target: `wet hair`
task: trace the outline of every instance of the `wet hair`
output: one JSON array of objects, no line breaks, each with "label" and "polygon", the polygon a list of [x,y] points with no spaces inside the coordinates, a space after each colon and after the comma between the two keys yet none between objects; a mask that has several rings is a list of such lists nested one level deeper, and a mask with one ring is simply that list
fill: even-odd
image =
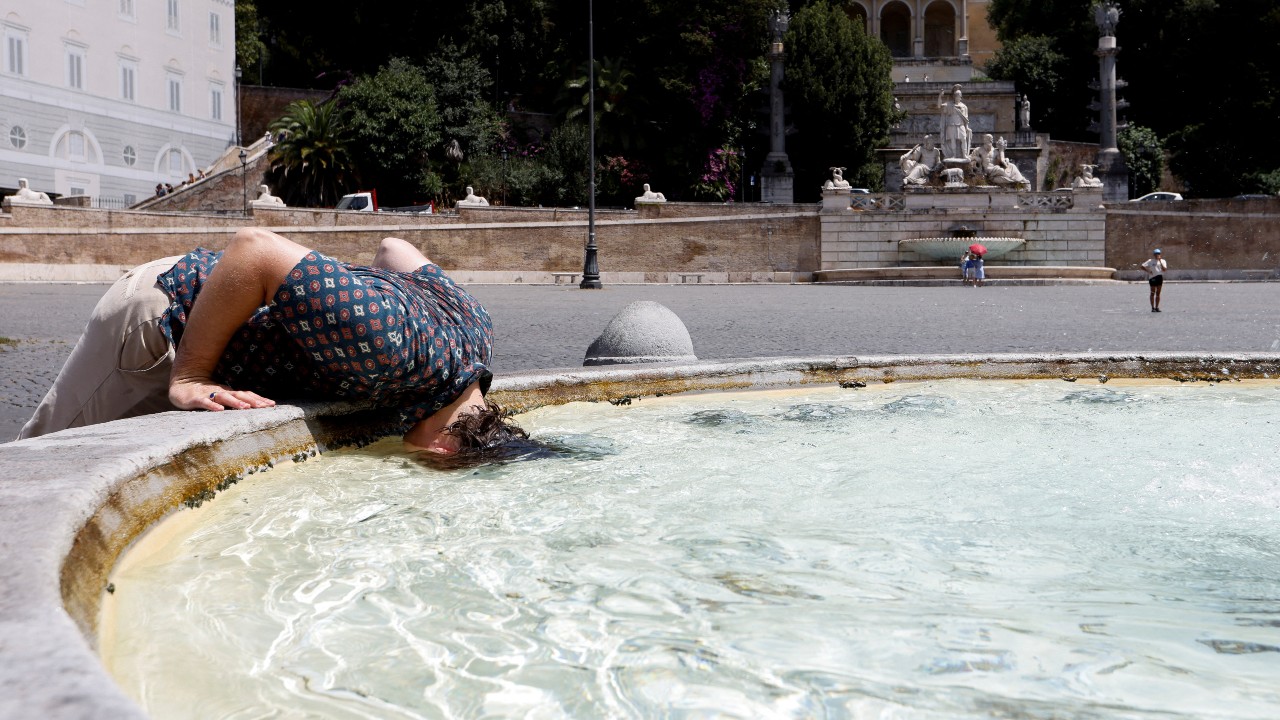
[{"label": "wet hair", "polygon": [[461,468],[526,459],[542,456],[545,445],[535,440],[530,440],[527,432],[509,419],[511,413],[490,400],[486,399],[484,408],[461,414],[456,421],[446,426],[441,432],[457,439],[459,443],[458,452],[446,455],[423,453],[422,458],[431,464],[443,468]]},{"label": "wet hair", "polygon": [[485,408],[461,414],[457,420],[444,428],[443,432],[458,439],[460,443],[460,451],[480,449],[502,444],[511,440],[528,438],[527,432],[509,420],[511,413],[505,410],[492,401],[485,399]]}]

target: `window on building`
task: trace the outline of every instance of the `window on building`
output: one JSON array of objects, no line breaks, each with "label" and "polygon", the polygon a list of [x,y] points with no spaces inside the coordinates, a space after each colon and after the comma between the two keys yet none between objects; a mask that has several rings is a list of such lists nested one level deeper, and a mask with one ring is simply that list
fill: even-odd
[{"label": "window on building", "polygon": [[209,18],[209,41],[212,46],[221,46],[222,42],[220,26],[220,15],[215,12],[211,12]]},{"label": "window on building", "polygon": [[172,148],[166,151],[162,166],[167,172],[170,177],[185,178],[186,174],[184,157],[180,150]]},{"label": "window on building", "polygon": [[11,127],[9,135],[10,144],[17,149],[24,149],[27,143],[27,137],[25,131],[22,127],[16,125]]},{"label": "window on building", "polygon": [[212,84],[210,92],[210,117],[214,120],[222,120],[222,112],[223,86],[219,84]]},{"label": "window on building", "polygon": [[85,134],[79,131],[70,131],[60,137],[55,148],[55,157],[76,162],[89,162],[88,144]]},{"label": "window on building", "polygon": [[127,145],[123,148],[122,155],[123,160],[126,165],[131,167],[135,165],[137,160],[136,150],[131,146]]},{"label": "window on building", "polygon": [[66,47],[67,69],[67,73],[66,78],[67,86],[74,89],[84,89],[84,75],[85,53],[83,48],[72,46]]},{"label": "window on building", "polygon": [[177,112],[182,112],[182,82],[180,77],[173,75],[169,75],[167,80],[168,90],[168,107],[170,111]]},{"label": "window on building", "polygon": [[134,0],[119,0],[119,13],[121,17],[128,19],[133,19],[135,15],[134,4]]},{"label": "window on building", "polygon": [[175,32],[180,31],[179,0],[167,0],[167,30]]},{"label": "window on building", "polygon": [[136,101],[136,64],[132,61],[122,60],[120,67],[120,95],[121,99],[131,102]]},{"label": "window on building", "polygon": [[6,51],[5,60],[5,69],[7,73],[20,76],[26,76],[27,58],[27,32],[18,29],[5,27],[5,38]]}]

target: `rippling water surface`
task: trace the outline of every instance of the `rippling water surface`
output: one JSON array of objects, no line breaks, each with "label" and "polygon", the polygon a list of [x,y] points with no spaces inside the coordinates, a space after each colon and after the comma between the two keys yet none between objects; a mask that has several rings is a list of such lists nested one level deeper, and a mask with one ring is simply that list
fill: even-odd
[{"label": "rippling water surface", "polygon": [[739,717],[744,718],[1275,718],[1280,710],[1280,390],[1276,385],[1158,386],[953,381],[860,389],[642,399],[627,406],[579,404],[539,410],[523,418],[531,432],[571,449],[560,457],[450,473],[423,467],[386,442],[256,474],[198,512],[200,524],[175,524],[168,543],[150,542],[114,576],[116,623],[103,652],[119,683],[157,718]]}]

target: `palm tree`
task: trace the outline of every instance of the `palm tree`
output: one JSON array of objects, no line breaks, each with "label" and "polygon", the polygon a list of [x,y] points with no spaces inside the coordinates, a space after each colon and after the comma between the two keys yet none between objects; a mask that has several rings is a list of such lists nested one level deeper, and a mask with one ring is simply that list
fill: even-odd
[{"label": "palm tree", "polygon": [[314,207],[330,207],[336,204],[354,179],[354,166],[347,146],[348,133],[341,110],[331,101],[316,104],[308,100],[297,100],[286,107],[285,114],[269,126],[274,134],[283,134],[271,151],[270,181],[288,205]]}]

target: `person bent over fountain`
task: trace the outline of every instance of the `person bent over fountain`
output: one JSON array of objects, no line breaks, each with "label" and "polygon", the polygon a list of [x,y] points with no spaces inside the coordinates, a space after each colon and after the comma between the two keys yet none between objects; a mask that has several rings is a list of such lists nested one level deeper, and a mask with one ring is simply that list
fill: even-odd
[{"label": "person bent over fountain", "polygon": [[445,455],[476,453],[525,436],[524,431],[506,421],[504,411],[484,397],[491,381],[492,325],[486,310],[408,242],[393,237],[382,241],[370,267],[341,262],[261,228],[244,228],[221,253],[199,248],[184,256],[165,258],[134,268],[112,286],[94,310],[89,323],[60,374],[19,437],[28,438],[59,430],[173,409],[218,411],[273,407],[274,398],[368,400],[396,415],[407,448]]}]

